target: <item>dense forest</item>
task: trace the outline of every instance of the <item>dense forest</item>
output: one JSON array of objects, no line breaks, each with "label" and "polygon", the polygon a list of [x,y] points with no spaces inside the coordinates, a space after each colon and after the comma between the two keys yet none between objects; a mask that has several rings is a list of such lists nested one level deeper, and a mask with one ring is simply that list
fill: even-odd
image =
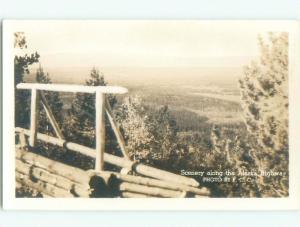
[{"label": "dense forest", "polygon": [[[148,91],[130,93],[123,97],[109,96],[109,101],[126,142],[126,147],[132,160],[145,163],[180,174],[180,170],[215,171],[224,171],[229,170],[235,172],[258,170],[270,170],[287,172],[288,168],[288,98],[287,94],[288,68],[288,36],[284,33],[269,34],[268,39],[259,38],[259,44],[261,51],[261,58],[259,62],[252,62],[249,66],[245,66],[243,74],[238,84],[241,101],[219,99],[218,96],[205,96],[171,92],[167,94],[156,88]],[[47,92],[45,95],[67,140],[76,142],[89,147],[95,147],[95,118],[94,95],[84,94],[69,95]],[[201,184],[211,189],[214,197],[280,197],[288,195],[288,174],[275,177],[256,176],[256,180],[249,182],[204,182],[200,176],[194,176]],[[29,74],[33,75],[33,81],[40,83],[51,83],[51,75],[44,71],[41,64],[36,71],[29,70],[31,66],[39,63],[39,53],[15,56],[15,83],[24,82],[24,77]],[[36,152],[51,158],[85,169],[91,169],[94,165],[94,160],[70,151],[59,152],[59,148],[40,143]],[[30,94],[24,91],[16,90],[16,110],[15,126],[29,128],[29,102]],[[92,68],[85,84],[89,86],[105,86],[110,82],[105,80],[105,75],[96,68]],[[106,124],[106,151],[119,155],[120,151],[110,125]],[[50,135],[54,133],[46,119],[45,114],[41,109],[39,131]],[[27,49],[26,38],[23,33],[15,33],[15,48]],[[236,94],[236,90],[227,90],[228,94]],[[114,167],[106,166],[108,170]],[[211,117],[216,115],[218,120]]]}]

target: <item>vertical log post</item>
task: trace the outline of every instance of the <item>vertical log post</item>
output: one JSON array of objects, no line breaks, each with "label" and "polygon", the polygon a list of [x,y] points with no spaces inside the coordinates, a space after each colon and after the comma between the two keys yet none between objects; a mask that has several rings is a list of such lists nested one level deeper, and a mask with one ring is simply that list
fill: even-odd
[{"label": "vertical log post", "polygon": [[102,171],[104,166],[104,161],[105,141],[105,94],[100,92],[101,91],[96,91],[95,110],[96,108],[96,125],[95,129],[96,141],[96,151],[95,170],[98,171]]},{"label": "vertical log post", "polygon": [[31,107],[30,124],[30,132],[29,145],[32,147],[34,147],[36,143],[37,132],[38,120],[38,109],[39,97],[38,92],[36,89],[32,89],[31,92]]},{"label": "vertical log post", "polygon": [[24,132],[20,132],[19,135],[19,140],[21,148],[24,148],[22,149],[26,148],[27,144],[26,139]]}]

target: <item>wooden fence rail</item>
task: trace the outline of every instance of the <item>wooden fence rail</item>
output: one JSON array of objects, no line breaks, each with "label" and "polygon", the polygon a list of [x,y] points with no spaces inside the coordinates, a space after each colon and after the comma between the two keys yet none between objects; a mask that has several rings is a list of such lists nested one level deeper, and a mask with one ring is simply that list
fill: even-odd
[{"label": "wooden fence rail", "polygon": [[[122,158],[108,153],[104,153],[104,161],[106,162],[123,168],[132,169],[137,173],[142,175],[159,179],[164,180],[168,182],[172,182],[190,186],[197,187],[199,186],[199,183],[194,179],[172,173],[139,163],[136,163],[127,159]],[[57,138],[46,135],[41,133],[37,133],[37,138],[42,141],[51,144],[61,147],[65,147],[70,150],[80,153],[93,158],[96,158],[96,153],[95,149],[91,148],[71,142],[68,142],[62,139]],[[28,136],[30,135],[30,131],[22,128],[16,128],[16,133],[22,133]]]},{"label": "wooden fence rail", "polygon": [[52,84],[32,83],[20,83],[17,85],[17,89],[27,89],[32,90],[32,89],[45,91],[66,92],[71,92],[92,93],[96,93],[97,91],[101,93],[108,94],[124,94],[128,92],[127,88],[116,86],[91,86],[79,85],[59,84]]}]

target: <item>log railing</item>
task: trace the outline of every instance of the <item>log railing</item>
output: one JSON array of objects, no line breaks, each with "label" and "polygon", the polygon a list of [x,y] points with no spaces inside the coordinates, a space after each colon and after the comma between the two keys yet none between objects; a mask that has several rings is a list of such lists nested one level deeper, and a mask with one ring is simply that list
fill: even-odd
[{"label": "log railing", "polygon": [[[189,186],[199,187],[199,183],[194,179],[179,175],[166,171],[142,164],[143,163],[136,163],[130,160],[120,157],[108,153],[104,153],[104,161],[110,164],[129,170],[133,170],[137,173],[146,176],[162,180],[169,182],[177,183]],[[96,158],[96,150],[76,143],[70,142],[65,141],[65,140],[49,136],[41,133],[37,133],[37,139],[47,143],[61,147],[64,147],[68,149],[82,154],[92,158]],[[16,133],[22,134],[26,136],[30,136],[30,130],[20,128],[16,128]]]},{"label": "log railing", "polygon": [[102,171],[104,167],[105,134],[105,115],[106,113],[118,140],[123,155],[126,159],[130,159],[126,151],[123,138],[112,116],[111,108],[106,98],[106,94],[123,94],[129,92],[126,88],[114,86],[88,86],[78,85],[56,84],[25,83],[21,83],[17,85],[17,89],[27,89],[31,90],[31,102],[30,125],[29,146],[34,147],[36,143],[37,136],[39,105],[40,99],[45,110],[51,124],[59,140],[60,139],[65,139],[52,112],[43,92],[45,91],[66,92],[71,92],[92,93],[96,95],[95,103],[96,117],[96,125],[95,129],[96,141],[96,150],[95,171]]}]

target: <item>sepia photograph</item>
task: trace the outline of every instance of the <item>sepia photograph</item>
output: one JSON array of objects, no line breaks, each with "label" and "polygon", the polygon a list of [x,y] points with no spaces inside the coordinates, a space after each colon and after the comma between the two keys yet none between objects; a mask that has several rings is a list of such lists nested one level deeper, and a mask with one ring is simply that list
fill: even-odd
[{"label": "sepia photograph", "polygon": [[25,21],[19,20],[3,28],[9,40],[6,47],[9,54],[3,56],[12,63],[10,70],[13,84],[9,84],[12,96],[10,101],[13,108],[11,138],[14,142],[11,151],[13,163],[14,199],[85,198],[142,198],[147,200],[153,198],[192,198],[199,203],[204,200],[215,198],[290,198],[290,185],[289,82],[291,66],[291,32],[278,22],[244,21],[153,20],[55,21],[48,20]]}]

